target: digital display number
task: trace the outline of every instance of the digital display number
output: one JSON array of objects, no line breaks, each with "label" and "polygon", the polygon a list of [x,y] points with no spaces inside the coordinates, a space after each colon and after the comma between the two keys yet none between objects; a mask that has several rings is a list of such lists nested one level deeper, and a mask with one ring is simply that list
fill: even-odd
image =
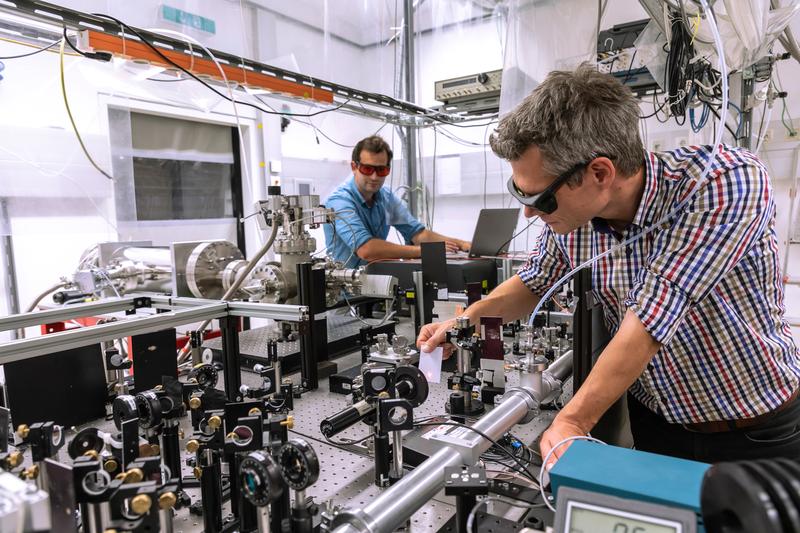
[{"label": "digital display number", "polygon": [[680,524],[672,521],[638,515],[631,513],[600,508],[595,506],[570,502],[570,508],[568,512],[566,531],[570,533],[681,533],[682,529]]}]

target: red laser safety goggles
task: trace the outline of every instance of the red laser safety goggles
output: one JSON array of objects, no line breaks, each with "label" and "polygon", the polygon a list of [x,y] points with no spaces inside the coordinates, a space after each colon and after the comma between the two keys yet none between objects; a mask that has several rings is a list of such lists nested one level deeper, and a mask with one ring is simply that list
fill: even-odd
[{"label": "red laser safety goggles", "polygon": [[370,165],[356,162],[357,167],[360,172],[365,175],[370,176],[374,173],[376,173],[378,177],[385,177],[389,174],[391,169],[389,165]]}]

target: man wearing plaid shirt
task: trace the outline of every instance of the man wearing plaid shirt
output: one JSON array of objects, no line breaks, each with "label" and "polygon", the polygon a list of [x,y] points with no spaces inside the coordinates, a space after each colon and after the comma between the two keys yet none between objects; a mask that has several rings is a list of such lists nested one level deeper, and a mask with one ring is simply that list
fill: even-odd
[{"label": "man wearing plaid shirt", "polygon": [[[699,189],[694,189],[709,161],[713,147],[689,147],[663,153],[644,152],[638,129],[639,107],[631,92],[612,77],[599,73],[588,64],[572,72],[553,72],[513,111],[503,118],[491,140],[493,151],[510,162],[514,174],[508,183],[511,194],[524,204],[527,216],[540,216],[546,224],[526,265],[485,299],[470,306],[464,314],[475,324],[481,316],[501,316],[508,322],[530,313],[544,293],[573,267],[653,225],[688,198],[684,206],[662,226],[592,266],[592,289],[604,312],[606,324],[614,334],[580,389],[557,416],[540,441],[543,456],[567,436],[586,435],[609,407],[627,391],[632,434],[638,449],[708,462],[779,456],[800,459],[800,401],[795,401],[800,385],[800,355],[784,318],[783,289],[775,232],[775,204],[767,170],[752,153],[723,145]],[[450,322],[424,325],[417,342],[424,351],[442,343]],[[553,463],[568,446],[561,446],[552,453]]]}]

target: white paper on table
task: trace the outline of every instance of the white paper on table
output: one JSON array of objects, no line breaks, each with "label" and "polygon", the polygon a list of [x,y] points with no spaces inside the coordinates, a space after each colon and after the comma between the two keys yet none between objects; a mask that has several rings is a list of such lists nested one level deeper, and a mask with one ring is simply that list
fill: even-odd
[{"label": "white paper on table", "polygon": [[441,374],[443,355],[443,347],[438,347],[430,352],[421,351],[420,353],[419,368],[429,383],[440,383],[441,379]]}]

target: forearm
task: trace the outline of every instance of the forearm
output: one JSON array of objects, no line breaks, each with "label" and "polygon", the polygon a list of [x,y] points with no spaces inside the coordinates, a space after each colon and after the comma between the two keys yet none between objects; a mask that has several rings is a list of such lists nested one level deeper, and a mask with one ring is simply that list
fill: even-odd
[{"label": "forearm", "polygon": [[420,257],[420,250],[418,246],[400,245],[376,238],[368,241],[357,250],[357,255],[362,259],[366,261],[373,261],[381,259],[403,259],[416,258]]},{"label": "forearm", "polygon": [[539,297],[529,290],[516,274],[497,287],[485,298],[471,305],[463,314],[469,317],[471,323],[478,324],[481,316],[501,316],[504,323],[511,322],[520,318],[530,313],[539,301]]},{"label": "forearm", "polygon": [[603,351],[587,378],[574,396],[558,415],[588,432],[592,429],[599,419],[627,390],[645,370],[649,362],[662,346],[653,339],[633,312],[628,311],[617,333]]},{"label": "forearm", "polygon": [[419,244],[425,242],[437,242],[448,241],[460,243],[466,242],[459,239],[448,237],[428,229],[424,229],[413,236],[412,241],[415,244]]}]

